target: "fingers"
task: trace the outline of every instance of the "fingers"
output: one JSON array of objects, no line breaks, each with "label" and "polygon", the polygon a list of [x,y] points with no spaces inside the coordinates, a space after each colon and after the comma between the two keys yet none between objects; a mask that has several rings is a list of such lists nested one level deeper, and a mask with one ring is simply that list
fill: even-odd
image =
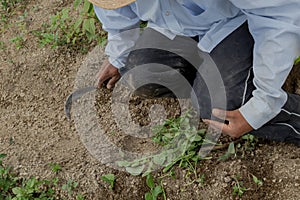
[{"label": "fingers", "polygon": [[230,134],[232,131],[229,125],[219,122],[211,120],[206,119],[202,120],[207,124],[209,124],[211,128],[215,130],[221,131],[225,134],[230,135],[232,134]]},{"label": "fingers", "polygon": [[207,124],[209,124],[211,127],[212,128],[216,130],[222,130],[224,128],[225,124],[220,122],[215,121],[206,119],[202,120]]},{"label": "fingers", "polygon": [[108,89],[111,89],[120,78],[120,74],[119,73],[118,68],[115,67],[107,61],[106,61],[102,64],[101,69],[97,75],[97,86],[100,88],[105,81],[109,80],[107,86]]},{"label": "fingers", "polygon": [[102,86],[103,82],[110,78],[108,74],[103,72],[104,71],[100,71],[98,74],[99,79],[98,77],[98,83],[97,84],[99,88]]},{"label": "fingers", "polygon": [[227,115],[227,111],[219,109],[213,109],[212,114],[216,117],[220,119],[225,120]]},{"label": "fingers", "polygon": [[120,78],[120,76],[119,76],[115,75],[117,76],[112,77],[107,84],[107,88],[110,89],[113,87],[114,87],[114,86],[116,83]]}]

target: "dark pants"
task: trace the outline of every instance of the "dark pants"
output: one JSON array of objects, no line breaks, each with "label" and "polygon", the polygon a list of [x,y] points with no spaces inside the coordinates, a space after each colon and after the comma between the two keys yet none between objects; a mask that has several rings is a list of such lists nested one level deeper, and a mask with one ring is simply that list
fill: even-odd
[{"label": "dark pants", "polygon": [[[209,55],[216,67],[222,81],[217,81],[215,77],[210,74],[211,67],[207,65],[197,46],[196,38],[190,38],[179,36],[172,40],[149,28],[145,30],[137,42],[135,49],[129,54],[126,66],[119,71],[123,74],[138,66],[145,66],[143,73],[147,75],[141,79],[160,79],[164,84],[154,83],[150,82],[141,87],[136,87],[136,94],[147,97],[175,96],[181,98],[190,98],[191,88],[193,88],[195,93],[191,97],[200,112],[201,118],[212,118],[211,114],[212,108],[222,108],[228,110],[238,109],[250,99],[254,90],[252,65],[253,57],[253,48],[254,42],[246,23],[245,23],[222,41]],[[288,99],[282,110],[276,117],[259,129],[250,133],[256,136],[276,141],[294,143],[300,146],[300,95],[288,94]],[[183,84],[179,76],[165,69],[161,70],[157,68],[147,65],[154,63],[169,66],[179,72],[187,81],[190,85],[190,88]],[[224,91],[225,98],[219,98],[218,94]],[[207,82],[218,82],[211,88]],[[169,90],[170,86],[179,92],[174,96],[174,90]],[[129,81],[135,81],[135,79]]]}]

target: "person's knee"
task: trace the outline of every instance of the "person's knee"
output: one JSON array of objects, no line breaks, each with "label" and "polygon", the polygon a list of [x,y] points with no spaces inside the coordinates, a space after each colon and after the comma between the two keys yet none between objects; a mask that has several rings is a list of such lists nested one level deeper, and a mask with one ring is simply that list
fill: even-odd
[{"label": "person's knee", "polygon": [[[133,69],[139,66],[144,68],[139,72],[139,77],[145,77],[147,83],[142,86],[138,88],[132,88],[136,90],[135,94],[145,97],[172,97],[185,98],[189,97],[193,82],[196,75],[196,69],[186,60],[180,56],[172,52],[164,50],[148,48],[131,51],[133,52],[129,54],[125,68],[122,71],[126,73],[135,73]],[[131,85],[137,85],[132,82],[136,81],[133,77]]]}]

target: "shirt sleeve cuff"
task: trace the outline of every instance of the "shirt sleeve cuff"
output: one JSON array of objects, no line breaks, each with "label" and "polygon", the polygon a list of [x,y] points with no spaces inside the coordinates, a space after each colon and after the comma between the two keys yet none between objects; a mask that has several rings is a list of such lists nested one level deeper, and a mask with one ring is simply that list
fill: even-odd
[{"label": "shirt sleeve cuff", "polygon": [[109,59],[108,59],[111,64],[115,67],[119,69],[125,66],[125,61],[124,60],[126,59],[122,58],[115,58],[109,57]]},{"label": "shirt sleeve cuff", "polygon": [[246,104],[242,106],[239,110],[245,119],[255,130],[258,129],[272,119],[280,112],[281,108],[275,109],[277,108],[272,108],[266,102],[262,101],[259,100],[252,97]]}]

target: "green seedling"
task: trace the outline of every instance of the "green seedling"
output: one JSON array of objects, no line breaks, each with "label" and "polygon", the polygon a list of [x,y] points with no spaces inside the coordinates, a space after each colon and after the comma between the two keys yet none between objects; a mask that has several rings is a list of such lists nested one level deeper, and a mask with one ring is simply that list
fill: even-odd
[{"label": "green seedling", "polygon": [[55,163],[49,163],[50,168],[51,166],[51,171],[55,173],[56,173],[62,170],[62,168],[59,164]]},{"label": "green seedling", "polygon": [[78,186],[78,183],[70,179],[69,179],[66,184],[65,183],[62,187],[62,191],[63,190],[67,191],[70,196],[72,194],[74,189]]},{"label": "green seedling", "polygon": [[102,180],[109,184],[109,186],[110,190],[113,190],[114,189],[115,181],[116,180],[114,174],[107,174],[105,175],[104,175],[100,177],[101,179]]},{"label": "green seedling", "polygon": [[8,156],[5,154],[0,154],[0,159],[2,159]]},{"label": "green seedling", "polygon": [[234,184],[232,188],[233,190],[232,195],[235,196],[242,197],[245,191],[249,190],[249,189],[243,186],[243,182],[238,180],[240,178],[237,176],[232,178],[234,179]]},{"label": "green seedling", "polygon": [[1,3],[1,9],[6,12],[11,12],[13,8],[14,8],[17,3],[21,2],[21,0],[2,0],[0,1]]},{"label": "green seedling", "polygon": [[0,14],[1,30],[7,28],[7,27],[9,23],[7,23],[10,16],[11,17],[14,13],[14,12],[16,9],[18,3],[22,1],[20,0],[0,0]]},{"label": "green seedling", "polygon": [[0,41],[0,50],[5,50],[6,48],[5,43],[2,41]]},{"label": "green seedling", "polygon": [[196,182],[201,184],[201,186],[204,186],[205,182],[205,174],[202,174],[197,180],[196,178]]},{"label": "green seedling", "polygon": [[54,15],[50,17],[50,23],[43,25],[44,30],[35,32],[35,35],[39,37],[40,44],[43,46],[46,45],[51,45],[52,48],[56,48],[63,45],[76,46],[85,46],[93,41],[97,41],[98,44],[104,44],[106,40],[106,32],[98,30],[96,26],[98,23],[96,16],[93,10],[93,5],[87,0],[75,0],[72,8],[78,11],[78,16],[75,18],[69,15],[71,11],[69,8],[65,8],[58,12]]},{"label": "green seedling", "polygon": [[76,200],[84,200],[85,199],[83,195],[79,194],[76,196]]},{"label": "green seedling", "polygon": [[262,186],[263,185],[263,181],[257,178],[256,176],[252,175],[252,178],[255,184],[259,185],[257,186]]},{"label": "green seedling", "polygon": [[229,145],[226,153],[218,158],[218,161],[224,161],[230,158],[231,157],[236,155],[235,147],[234,142],[231,142]]},{"label": "green seedling", "polygon": [[52,183],[54,186],[58,186],[59,179],[56,177],[52,179]]},{"label": "green seedling", "polygon": [[18,50],[24,47],[25,42],[24,38],[20,35],[15,37],[9,40],[11,41],[11,42],[15,44],[15,45]]},{"label": "green seedling", "polygon": [[236,148],[237,146],[236,150],[238,155],[238,153],[241,154],[241,157],[244,158],[247,152],[250,152],[254,150],[257,145],[258,141],[258,138],[250,134],[246,134],[241,137],[241,142],[237,143]]},{"label": "green seedling", "polygon": [[157,199],[159,195],[163,195],[164,199],[167,199],[164,197],[166,197],[165,193],[163,189],[162,184],[156,185],[154,181],[153,176],[150,174],[148,174],[146,178],[146,183],[147,185],[150,189],[150,191],[145,194],[145,200],[157,200]]},{"label": "green seedling", "polygon": [[244,147],[245,150],[254,150],[256,145],[258,141],[258,140],[255,136],[250,134],[245,134],[247,135],[243,135],[242,138],[245,142]]}]

